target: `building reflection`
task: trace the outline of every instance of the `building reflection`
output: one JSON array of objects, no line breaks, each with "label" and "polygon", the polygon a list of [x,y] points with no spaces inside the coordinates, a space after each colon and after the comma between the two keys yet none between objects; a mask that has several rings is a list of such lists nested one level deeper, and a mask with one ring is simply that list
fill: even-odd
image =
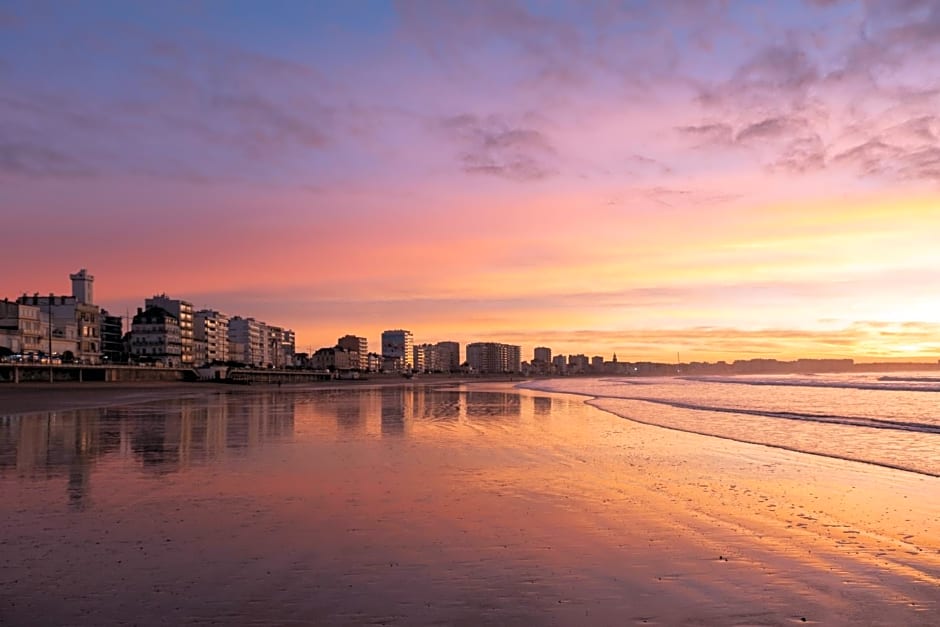
[{"label": "building reflection", "polygon": [[540,416],[547,416],[551,414],[552,404],[552,397],[543,397],[537,396],[533,398],[534,405],[533,410],[535,415]]},{"label": "building reflection", "polygon": [[405,434],[405,417],[408,416],[409,420],[414,416],[413,411],[414,407],[412,389],[398,386],[380,389],[381,401],[381,432],[383,436],[399,436]]},{"label": "building reflection", "polygon": [[[306,433],[319,433],[316,423],[335,422],[337,434],[394,437],[408,436],[416,426],[415,435],[430,433],[436,423],[493,422],[520,417],[524,398],[515,393],[443,389],[420,385],[393,386],[299,393],[287,390],[215,394],[118,407],[64,411],[0,418],[0,481],[11,477],[30,480],[64,479],[68,503],[75,511],[88,507],[93,490],[92,473],[104,458],[119,464],[129,463],[149,476],[165,475],[228,456],[245,455],[266,442],[294,438],[296,417],[312,426]],[[525,397],[525,412],[546,415],[552,410],[551,397]]]},{"label": "building reflection", "polygon": [[517,417],[521,415],[521,395],[512,393],[477,391],[466,392],[466,413],[468,418],[485,419],[497,419],[504,416]]},{"label": "building reflection", "polygon": [[67,496],[71,509],[82,510],[88,505],[91,492],[91,473],[99,461],[107,457],[131,460],[147,473],[167,474],[228,454],[236,454],[262,445],[265,441],[292,437],[294,430],[294,395],[271,392],[260,394],[223,394],[120,407],[50,412],[0,418],[0,480],[10,473],[25,479],[67,479]]}]

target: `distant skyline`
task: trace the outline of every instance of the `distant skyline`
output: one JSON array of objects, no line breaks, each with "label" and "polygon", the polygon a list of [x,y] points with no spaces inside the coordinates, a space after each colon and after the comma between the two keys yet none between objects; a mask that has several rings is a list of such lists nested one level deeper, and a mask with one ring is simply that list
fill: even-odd
[{"label": "distant skyline", "polygon": [[928,0],[591,2],[186,2],[130,3],[111,1],[72,3],[0,0],[0,297],[70,292],[68,274],[86,267],[95,277],[96,303],[121,316],[158,293],[296,330],[298,351],[330,345],[347,332],[367,337],[374,351],[383,329],[409,328],[417,342],[492,341],[521,345],[527,361],[538,344],[569,353],[665,362],[773,358],[824,357],[937,362],[940,344],[940,3]]}]

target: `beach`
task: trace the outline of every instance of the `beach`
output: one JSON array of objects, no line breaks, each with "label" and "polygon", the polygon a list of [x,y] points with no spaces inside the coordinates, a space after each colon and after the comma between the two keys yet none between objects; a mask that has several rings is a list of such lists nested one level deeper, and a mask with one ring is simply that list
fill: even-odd
[{"label": "beach", "polygon": [[399,375],[378,374],[360,379],[338,379],[319,382],[290,383],[279,386],[275,384],[256,384],[249,386],[231,385],[215,382],[58,382],[51,384],[46,382],[14,383],[0,384],[0,416],[32,412],[55,411],[184,398],[192,398],[215,394],[236,394],[240,392],[256,392],[260,389],[344,389],[361,386],[373,387],[395,385],[432,385],[503,381],[512,380],[510,376],[476,377],[462,377],[458,375],[429,375],[407,380]]},{"label": "beach", "polygon": [[[0,540],[0,622],[7,624],[177,624],[482,625],[788,625],[794,624],[935,625],[940,584],[938,479],[867,464],[640,424],[588,404],[582,396],[516,388],[511,383],[392,384],[228,390],[228,386],[130,389],[98,397],[106,409],[57,407],[0,421],[0,512],[5,522]],[[73,403],[94,403],[93,397],[65,396]]]}]

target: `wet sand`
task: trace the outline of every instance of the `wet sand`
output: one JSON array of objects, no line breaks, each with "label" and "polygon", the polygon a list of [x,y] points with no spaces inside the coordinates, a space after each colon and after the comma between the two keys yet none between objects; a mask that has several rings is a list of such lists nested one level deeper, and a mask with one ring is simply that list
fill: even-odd
[{"label": "wet sand", "polygon": [[249,390],[112,410],[111,416],[92,410],[7,420],[0,434],[0,624],[44,624],[615,625],[935,625],[940,594],[939,482],[932,478],[632,423],[585,404],[580,398],[516,390],[492,383],[446,391],[429,386],[387,386],[321,390]]},{"label": "wet sand", "polygon": [[209,382],[60,382],[52,384],[43,382],[7,383],[0,384],[0,416],[8,416],[31,412],[44,412],[119,405],[123,404],[197,397],[218,394],[234,394],[269,389],[343,389],[360,387],[397,386],[455,385],[471,382],[493,382],[506,381],[508,377],[469,377],[457,375],[426,375],[407,380],[397,375],[374,375],[368,378],[285,384],[281,386],[274,384],[232,385]]}]

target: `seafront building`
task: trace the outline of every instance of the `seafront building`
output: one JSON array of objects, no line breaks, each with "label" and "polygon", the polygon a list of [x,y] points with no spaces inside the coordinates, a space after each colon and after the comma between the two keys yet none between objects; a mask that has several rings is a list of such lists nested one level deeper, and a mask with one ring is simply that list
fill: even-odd
[{"label": "seafront building", "polygon": [[40,307],[11,301],[5,298],[0,303],[0,347],[6,354],[37,355],[47,350],[48,336],[48,316],[43,316]]},{"label": "seafront building", "polygon": [[[68,361],[77,361],[81,363],[96,364],[101,362],[100,317],[100,310],[93,302],[93,287],[94,277],[82,268],[79,272],[70,275],[72,286],[72,295],[68,296],[51,294],[47,296],[34,295],[30,296],[24,295],[17,299],[17,303],[37,307],[50,319],[49,327],[53,342],[53,354],[58,354]],[[48,352],[48,348],[42,348],[40,352]]]},{"label": "seafront building", "polygon": [[460,371],[460,344],[455,341],[442,341],[434,345],[436,349],[441,371],[454,373]]},{"label": "seafront building", "polygon": [[[296,339],[292,330],[265,324],[250,318],[231,318],[236,321],[234,333],[229,327],[230,317],[208,308],[195,313],[191,302],[161,294],[146,299],[144,307],[138,309],[138,316],[158,307],[176,320],[180,339],[178,360],[174,347],[166,346],[167,340],[157,342],[153,325],[154,313],[149,316],[150,323],[139,323],[135,331],[132,320],[128,336],[124,335],[124,320],[101,309],[94,303],[94,277],[84,268],[70,276],[72,295],[23,295],[14,302],[7,299],[0,303],[0,356],[26,361],[44,360],[50,351],[55,361],[90,364],[127,362],[129,356],[152,362],[155,354],[161,364],[177,363],[184,368],[215,362],[237,361],[256,366],[286,367],[293,365]],[[155,342],[163,344],[167,351],[154,353]]]},{"label": "seafront building", "polygon": [[123,319],[119,316],[110,315],[108,311],[102,309],[100,313],[100,330],[102,361],[106,363],[126,363],[127,359],[127,351],[124,344],[123,323]]},{"label": "seafront building", "polygon": [[184,300],[170,298],[164,293],[145,300],[145,308],[159,307],[171,314],[178,320],[181,340],[181,363],[186,366],[194,366],[194,313],[192,303]]},{"label": "seafront building", "polygon": [[400,329],[383,331],[381,336],[383,365],[383,369],[399,371],[411,371],[414,366],[413,343],[413,335],[411,331]]},{"label": "seafront building", "polygon": [[292,330],[261,323],[263,332],[265,350],[262,364],[269,367],[282,368],[293,364],[295,353],[295,336]]},{"label": "seafront building", "polygon": [[337,347],[319,348],[311,357],[311,365],[314,369],[321,370],[328,370],[332,372],[347,372],[359,369],[360,360],[358,352],[341,347]]},{"label": "seafront building", "polygon": [[132,318],[132,324],[130,348],[132,356],[140,363],[149,363],[158,364],[168,367],[182,367],[182,341],[179,320],[171,313],[160,307],[150,307],[146,309],[138,308],[138,313]]},{"label": "seafront building", "polygon": [[243,318],[239,316],[235,316],[230,319],[228,329],[228,338],[230,360],[247,365],[261,367],[264,363],[264,335],[265,337],[264,325],[253,318]]},{"label": "seafront building", "polygon": [[584,354],[568,355],[568,372],[571,374],[583,374],[587,372],[589,363],[588,359]]},{"label": "seafront building", "polygon": [[552,352],[551,348],[545,347],[536,347],[533,352],[533,362],[538,362],[546,364],[550,364],[552,360]]},{"label": "seafront building", "polygon": [[367,338],[350,334],[348,334],[337,339],[337,347],[343,348],[347,350],[356,352],[359,357],[359,362],[358,369],[364,372],[369,370],[368,343]]},{"label": "seafront building", "polygon": [[194,364],[199,365],[218,363],[223,363],[229,360],[228,338],[229,316],[214,310],[204,309],[194,313]]},{"label": "seafront building", "polygon": [[473,371],[483,374],[514,373],[521,371],[521,347],[513,345],[489,342],[469,343],[466,348],[468,364]]},{"label": "seafront building", "polygon": [[443,372],[458,372],[460,367],[459,354],[459,342],[446,341],[433,344],[427,343],[415,345],[413,351],[413,367],[416,372],[438,373]]}]

